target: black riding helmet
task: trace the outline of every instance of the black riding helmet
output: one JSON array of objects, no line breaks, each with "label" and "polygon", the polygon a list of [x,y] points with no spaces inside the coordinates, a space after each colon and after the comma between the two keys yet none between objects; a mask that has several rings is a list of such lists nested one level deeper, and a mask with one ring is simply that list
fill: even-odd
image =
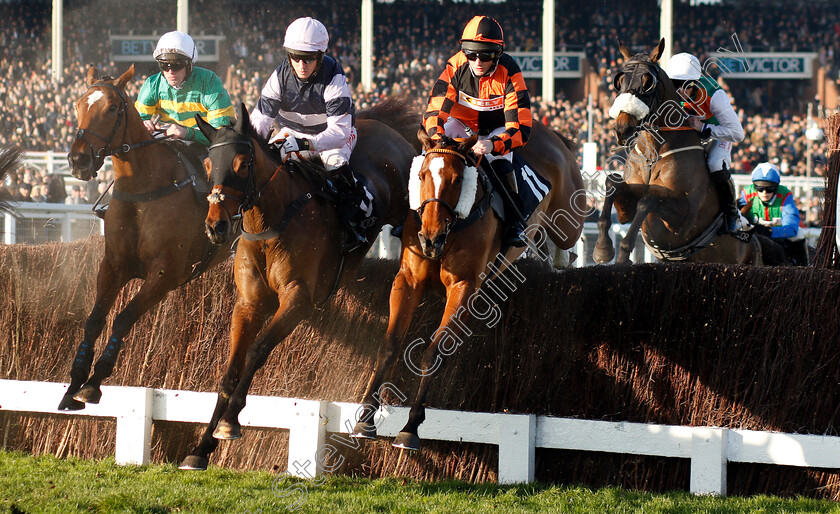
[{"label": "black riding helmet", "polygon": [[496,67],[504,49],[504,37],[502,29],[499,23],[495,20],[486,16],[475,16],[468,23],[464,29],[460,40],[461,44],[461,49],[466,55],[484,52],[490,54],[493,65],[486,75],[492,74]]}]

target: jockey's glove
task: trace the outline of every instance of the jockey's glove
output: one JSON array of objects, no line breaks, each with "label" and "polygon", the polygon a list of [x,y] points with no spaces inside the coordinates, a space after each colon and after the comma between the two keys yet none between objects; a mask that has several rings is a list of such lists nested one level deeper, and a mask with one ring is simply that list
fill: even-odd
[{"label": "jockey's glove", "polygon": [[309,151],[314,150],[314,145],[311,140],[303,138],[287,137],[281,147],[281,159],[285,161],[287,154],[303,151]]},{"label": "jockey's glove", "polygon": [[754,229],[754,233],[757,234],[762,235],[766,237],[772,237],[772,228],[763,225],[757,224]]}]

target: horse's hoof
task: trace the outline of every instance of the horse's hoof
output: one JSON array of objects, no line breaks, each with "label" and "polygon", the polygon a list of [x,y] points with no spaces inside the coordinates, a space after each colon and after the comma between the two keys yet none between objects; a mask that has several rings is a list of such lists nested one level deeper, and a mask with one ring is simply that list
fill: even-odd
[{"label": "horse's hoof", "polygon": [[593,260],[598,263],[602,264],[611,262],[615,255],[614,248],[610,247],[599,247],[596,243],[596,246],[593,252]]},{"label": "horse's hoof", "polygon": [[241,426],[237,423],[233,424],[225,421],[219,421],[216,428],[213,433],[214,438],[222,440],[235,440],[241,438]]},{"label": "horse's hoof", "polygon": [[182,462],[179,467],[179,469],[184,470],[194,470],[203,471],[207,469],[208,464],[208,460],[207,458],[194,455],[188,455]]},{"label": "horse's hoof", "polygon": [[420,444],[420,440],[418,435],[409,432],[401,431],[395,439],[392,445],[394,447],[414,451],[419,450]]},{"label": "horse's hoof", "polygon": [[371,439],[377,439],[377,431],[375,425],[366,423],[357,422],[357,423],[350,434],[350,437],[356,438]]},{"label": "horse's hoof", "polygon": [[58,410],[63,411],[72,411],[83,410],[85,407],[85,403],[80,401],[75,400],[72,395],[67,394],[63,396],[63,397],[58,407]]},{"label": "horse's hoof", "polygon": [[94,404],[98,404],[100,402],[102,394],[99,387],[87,385],[82,387],[80,391],[73,396],[74,399],[82,402]]}]

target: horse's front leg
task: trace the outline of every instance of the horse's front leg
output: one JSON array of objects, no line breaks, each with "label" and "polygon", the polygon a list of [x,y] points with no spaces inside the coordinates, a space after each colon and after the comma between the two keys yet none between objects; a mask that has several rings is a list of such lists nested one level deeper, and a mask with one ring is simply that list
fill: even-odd
[{"label": "horse's front leg", "polygon": [[386,375],[392,367],[404,340],[423,291],[424,281],[417,282],[415,277],[410,271],[401,269],[395,278],[390,295],[390,310],[389,323],[384,340],[378,350],[376,364],[363,397],[363,409],[356,424],[351,433],[351,437],[376,438],[377,434],[374,422],[374,417],[381,404],[380,388]]},{"label": "horse's front leg", "polygon": [[116,272],[111,264],[107,259],[103,259],[100,265],[97,278],[97,294],[94,306],[85,323],[83,340],[79,345],[70,372],[71,382],[58,407],[59,410],[80,410],[85,408],[84,402],[73,399],[88,378],[92,364],[96,341],[103,331],[108,313],[113,306],[119,292],[128,280],[125,276]]},{"label": "horse's front leg", "polygon": [[615,252],[611,235],[609,233],[612,223],[611,215],[614,204],[618,201],[617,209],[620,205],[626,209],[628,205],[632,205],[630,189],[619,174],[609,174],[605,180],[605,197],[604,204],[597,223],[598,227],[598,235],[593,253],[593,259],[599,263],[609,263],[615,256]]},{"label": "horse's front leg", "polygon": [[232,316],[230,334],[230,347],[227,368],[221,384],[219,393],[212,417],[198,444],[182,462],[179,468],[185,470],[203,470],[207,468],[209,456],[218,446],[218,440],[212,436],[223,413],[227,410],[230,397],[239,383],[246,360],[246,353],[251,344],[256,338],[258,333],[271,309],[276,309],[276,301],[255,299],[251,301],[246,299],[240,294],[234,307]]},{"label": "horse's front leg", "polygon": [[[115,318],[106,346],[95,365],[93,374],[73,398],[81,402],[98,404],[101,398],[101,392],[100,387],[103,381],[112,374],[115,365],[125,337],[139,318],[151,308],[159,303],[171,289],[177,285],[178,278],[171,273],[161,273],[155,272],[148,275],[137,294]],[[149,269],[158,270],[166,270],[170,268],[168,256],[149,265]]]},{"label": "horse's front leg", "polygon": [[[447,287],[447,299],[446,306],[440,327],[436,331],[432,341],[423,355],[421,368],[407,361],[410,369],[422,376],[417,395],[410,409],[408,421],[393,442],[393,446],[406,449],[415,450],[419,449],[419,437],[416,430],[425,419],[425,402],[433,375],[442,368],[444,361],[440,354],[449,355],[456,349],[452,347],[440,348],[441,342],[445,341],[449,344],[459,345],[463,342],[461,338],[463,324],[467,322],[469,315],[466,306],[470,297],[477,289],[475,280],[462,280]],[[410,355],[406,354],[406,359],[410,361]]]},{"label": "horse's front leg", "polygon": [[279,302],[279,306],[274,315],[259,337],[247,350],[245,365],[239,381],[230,397],[227,408],[223,413],[213,433],[213,437],[226,440],[237,439],[241,437],[241,426],[238,420],[239,414],[246,404],[246,397],[255,374],[265,363],[273,349],[291,333],[305,316],[312,312],[314,307],[311,293],[302,282],[296,280],[291,282],[277,292]]},{"label": "horse's front leg", "polygon": [[619,245],[619,253],[616,262],[617,265],[631,264],[630,256],[634,249],[636,244],[638,234],[642,224],[649,213],[654,211],[661,201],[661,198],[652,194],[648,194],[643,197],[637,202],[635,215],[626,234],[622,239]]}]

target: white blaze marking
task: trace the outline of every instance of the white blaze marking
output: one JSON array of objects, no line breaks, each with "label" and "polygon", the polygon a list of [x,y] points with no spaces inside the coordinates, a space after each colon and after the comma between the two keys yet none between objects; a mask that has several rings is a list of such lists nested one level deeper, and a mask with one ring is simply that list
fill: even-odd
[{"label": "white blaze marking", "polygon": [[104,93],[98,90],[93,92],[89,95],[87,99],[88,105],[90,107],[99,100],[104,97]]},{"label": "white blaze marking", "polygon": [[434,184],[435,194],[435,198],[440,198],[442,183],[443,178],[441,172],[445,165],[443,157],[437,157],[433,158],[429,164],[429,169],[432,174]]}]

